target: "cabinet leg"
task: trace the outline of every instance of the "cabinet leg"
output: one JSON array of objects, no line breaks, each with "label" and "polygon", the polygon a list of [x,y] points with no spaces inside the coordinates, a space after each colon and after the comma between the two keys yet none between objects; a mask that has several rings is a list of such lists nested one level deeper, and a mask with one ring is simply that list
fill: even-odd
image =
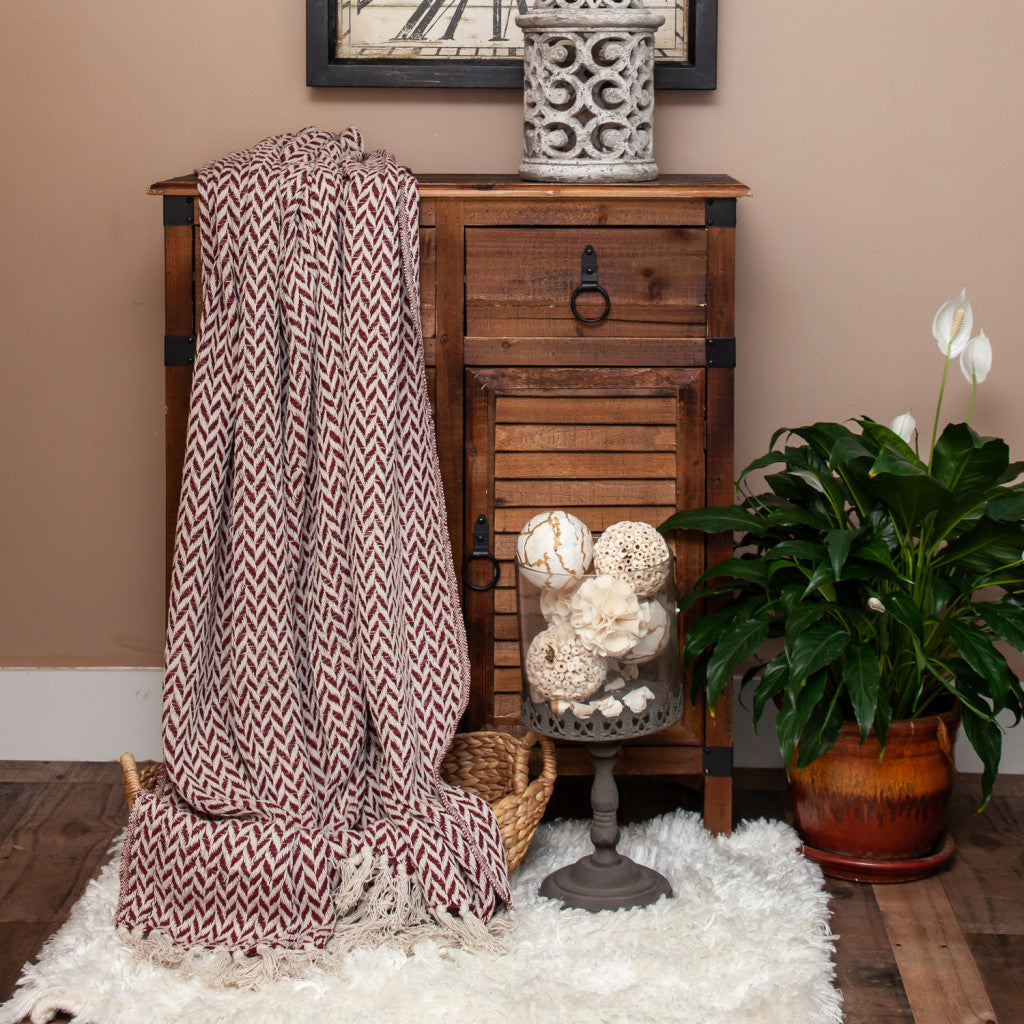
[{"label": "cabinet leg", "polygon": [[705,777],[703,781],[703,814],[705,826],[712,834],[730,834],[732,829],[732,790],[733,782],[731,776],[718,776],[716,777]]}]

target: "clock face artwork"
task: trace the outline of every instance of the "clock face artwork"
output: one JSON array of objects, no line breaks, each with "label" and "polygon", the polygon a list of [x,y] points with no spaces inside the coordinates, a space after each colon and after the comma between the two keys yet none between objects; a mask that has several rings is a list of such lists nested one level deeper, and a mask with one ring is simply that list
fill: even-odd
[{"label": "clock face artwork", "polygon": [[[497,60],[521,59],[523,51],[522,31],[515,24],[515,16],[530,12],[529,0],[335,0],[337,7],[336,58],[386,60],[390,59]],[[657,30],[655,40],[655,59],[686,60],[688,55],[687,31],[690,0],[646,0],[645,9],[665,15],[665,23]]]}]

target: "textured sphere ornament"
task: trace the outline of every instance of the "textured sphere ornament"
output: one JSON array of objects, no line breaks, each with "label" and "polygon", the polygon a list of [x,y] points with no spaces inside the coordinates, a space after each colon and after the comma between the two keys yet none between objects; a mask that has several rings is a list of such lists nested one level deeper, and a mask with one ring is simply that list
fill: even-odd
[{"label": "textured sphere ornament", "polygon": [[528,180],[584,183],[646,181],[656,178],[659,172],[653,159],[654,31],[665,22],[664,16],[646,11],[642,0],[536,0],[532,11],[515,17],[524,34],[524,156],[519,175]]},{"label": "textured sphere ornament", "polygon": [[593,545],[590,529],[576,517],[563,511],[552,511],[538,514],[528,521],[517,540],[517,555],[520,564],[531,571],[531,579],[539,586],[554,589],[565,589],[574,587],[588,570],[592,561]]},{"label": "textured sphere ornament", "polygon": [[553,625],[537,634],[529,646],[525,663],[526,674],[533,701],[547,701],[559,699],[571,701],[584,701],[600,688],[607,675],[607,660],[585,648],[569,625]]},{"label": "textured sphere ornament", "polygon": [[594,568],[596,572],[611,575],[629,582],[639,597],[648,597],[660,589],[665,580],[670,565],[669,561],[670,553],[667,543],[654,527],[644,522],[622,521],[609,526],[601,535],[593,548]]}]

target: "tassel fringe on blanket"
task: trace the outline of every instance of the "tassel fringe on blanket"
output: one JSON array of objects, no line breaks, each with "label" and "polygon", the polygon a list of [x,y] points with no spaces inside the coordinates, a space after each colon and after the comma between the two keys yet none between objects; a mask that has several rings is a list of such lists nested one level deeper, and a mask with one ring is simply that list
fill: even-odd
[{"label": "tassel fringe on blanket", "polygon": [[197,350],[170,598],[163,710],[165,775],[154,792],[136,798],[124,843],[117,920],[145,955],[222,982],[252,986],[269,977],[331,962],[355,947],[388,942],[407,948],[425,933],[469,946],[490,946],[511,923],[511,902],[500,832],[486,801],[442,782],[437,773],[468,698],[468,663],[426,388],[419,321],[416,181],[384,151],[363,155],[359,133],[308,130],[272,138],[209,165],[199,173],[204,310]]}]

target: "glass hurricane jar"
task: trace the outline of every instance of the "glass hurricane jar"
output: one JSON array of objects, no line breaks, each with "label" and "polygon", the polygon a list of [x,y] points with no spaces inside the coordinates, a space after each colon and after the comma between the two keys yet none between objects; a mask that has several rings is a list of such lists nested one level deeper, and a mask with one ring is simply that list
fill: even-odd
[{"label": "glass hurricane jar", "polygon": [[558,575],[517,563],[517,585],[523,682],[520,717],[529,728],[546,735],[581,742],[587,749],[595,771],[591,794],[593,852],[552,872],[541,882],[540,895],[560,900],[564,907],[598,911],[644,906],[673,894],[668,880],[652,868],[636,863],[618,851],[618,793],[612,770],[623,740],[652,733],[673,724],[682,714],[683,700],[678,651],[673,558],[648,567],[602,574]]},{"label": "glass hurricane jar", "polygon": [[543,571],[517,563],[517,588],[523,684],[521,702],[521,720],[530,728],[545,735],[581,741],[623,739],[654,733],[676,722],[683,712],[683,698],[678,651],[674,564],[671,556],[653,567],[606,574],[570,575]]}]

